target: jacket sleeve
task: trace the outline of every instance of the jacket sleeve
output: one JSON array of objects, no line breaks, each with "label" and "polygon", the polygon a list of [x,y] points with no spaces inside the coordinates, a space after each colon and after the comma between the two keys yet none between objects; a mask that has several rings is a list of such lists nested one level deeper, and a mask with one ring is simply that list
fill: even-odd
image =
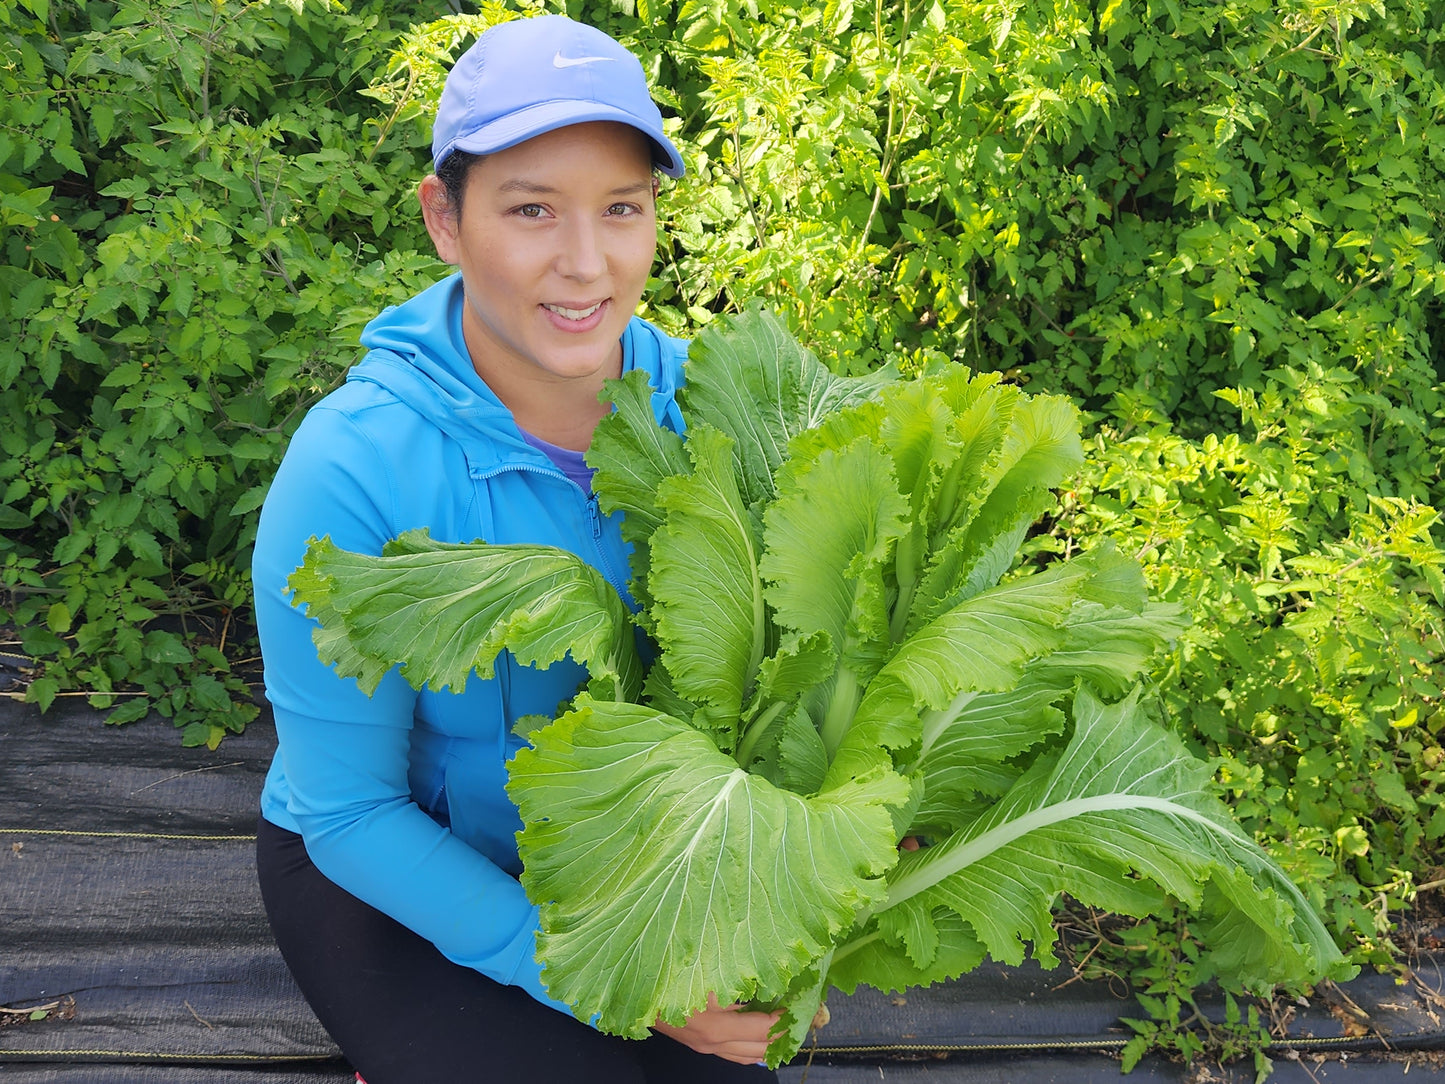
[{"label": "jacket sleeve", "polygon": [[286,783],[286,811],[298,826],[312,861],[334,883],[428,939],[448,958],[505,984],[521,986],[539,1001],[566,1012],[570,1009],[546,995],[535,956],[536,913],[518,881],[428,816],[413,800],[408,777],[410,738],[417,693],[393,669],[371,697],[319,661],[311,633],[316,624],[283,593],[288,576],[302,562],[309,539],[329,535],[338,546],[358,552],[379,553],[396,523],[394,467],[346,414],[322,406],[313,410],[296,434],[266,500],[258,530],[253,569],[267,695],[276,720],[279,764]]}]

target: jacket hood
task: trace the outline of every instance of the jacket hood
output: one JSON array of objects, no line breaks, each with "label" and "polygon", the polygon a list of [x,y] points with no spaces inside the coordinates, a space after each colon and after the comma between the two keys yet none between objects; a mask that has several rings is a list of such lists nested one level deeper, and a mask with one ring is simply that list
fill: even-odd
[{"label": "jacket hood", "polygon": [[[547,457],[525,441],[511,413],[474,370],[461,330],[464,297],[461,273],[455,273],[402,304],[385,309],[363,328],[360,341],[369,353],[347,373],[347,381],[368,382],[384,388],[462,445],[474,476],[524,462],[551,467]],[[647,372],[654,391],[653,402],[660,423],[677,390],[679,367],[667,363],[686,351],[686,343],[670,337],[637,316],[632,318],[622,335],[622,372],[640,368]]]}]

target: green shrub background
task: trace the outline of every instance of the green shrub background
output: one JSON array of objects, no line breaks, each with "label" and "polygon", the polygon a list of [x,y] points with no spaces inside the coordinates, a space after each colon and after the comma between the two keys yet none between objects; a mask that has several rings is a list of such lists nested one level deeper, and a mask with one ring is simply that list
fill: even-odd
[{"label": "green shrub background", "polygon": [[[691,174],[662,194],[663,236],[646,315],[680,334],[760,298],[841,372],[882,364],[961,363],[1074,397],[1086,412],[1091,461],[1031,543],[1039,560],[1111,538],[1144,561],[1158,595],[1186,603],[1195,624],[1157,673],[1170,724],[1217,764],[1217,781],[1241,818],[1298,878],[1361,961],[1397,959],[1393,924],[1423,886],[1439,889],[1445,828],[1445,582],[1439,536],[1445,414],[1445,0],[1053,0],[842,0],[792,6],[779,0],[546,4],[606,28],[643,55]],[[173,719],[187,744],[214,746],[256,713],[239,666],[255,657],[247,619],[249,546],[266,484],[298,419],[358,358],[357,332],[370,316],[439,276],[412,195],[428,163],[428,118],[449,62],[483,26],[529,9],[488,3],[456,17],[441,3],[19,0],[0,9],[0,589],[13,639],[40,664],[26,697],[46,708],[58,694],[84,692],[118,724],[157,711]]]}]

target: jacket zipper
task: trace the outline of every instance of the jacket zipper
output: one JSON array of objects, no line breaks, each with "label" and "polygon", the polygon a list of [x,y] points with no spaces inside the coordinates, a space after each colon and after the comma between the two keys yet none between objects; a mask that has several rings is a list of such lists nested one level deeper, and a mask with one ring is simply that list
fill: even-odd
[{"label": "jacket zipper", "polygon": [[618,572],[605,545],[603,526],[603,519],[597,494],[587,494],[587,507],[592,530],[593,542],[599,558],[599,569],[607,580],[625,601],[630,597],[627,592],[626,577],[619,577]]},{"label": "jacket zipper", "polygon": [[560,471],[526,464],[513,464],[501,469],[473,475],[477,480],[487,480],[507,470],[512,470],[538,474],[564,481],[583,497],[594,550],[597,556],[596,567],[625,601],[630,597],[627,590],[627,581],[630,576],[630,569],[626,575],[620,575],[614,562],[605,545],[602,514],[600,510],[599,499],[595,493],[588,493]]}]

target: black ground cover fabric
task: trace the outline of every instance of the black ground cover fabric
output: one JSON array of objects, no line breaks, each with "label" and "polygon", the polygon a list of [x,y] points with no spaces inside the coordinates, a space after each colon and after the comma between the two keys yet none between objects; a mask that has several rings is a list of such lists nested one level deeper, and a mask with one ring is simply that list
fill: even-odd
[{"label": "black ground cover fabric", "polygon": [[[101,725],[101,714],[80,706],[58,707],[45,716],[12,700],[0,700],[0,1008],[0,1055],[0,1075],[13,1084],[347,1084],[352,1076],[295,989],[270,939],[254,878],[253,837],[258,795],[275,739],[266,715],[214,751],[181,748],[177,731],[154,718],[119,730]],[[829,999],[833,1020],[781,1075],[785,1084],[853,1084],[865,1081],[1183,1081],[1189,1071],[1156,1059],[1121,1078],[1116,1055],[1130,1033],[1119,1018],[1141,1011],[1119,984],[1072,982],[1072,971],[988,964],[957,982],[897,996],[871,991]],[[1413,1081],[1440,1074],[1431,1064],[1445,1052],[1445,975],[1433,959],[1421,958],[1408,982],[1371,974],[1296,1008],[1288,1045],[1275,1051],[1278,1081]]]},{"label": "black ground cover fabric", "polygon": [[216,751],[182,749],[176,730],[152,720],[128,729],[102,727],[97,713],[70,708],[45,717],[7,702],[0,711],[0,937],[0,1006],[60,1005],[45,1021],[0,1022],[0,1063],[20,1059],[106,1063],[197,1060],[214,1067],[291,1059],[331,1063],[332,1077],[342,1079],[337,1052],[302,1002],[272,943],[254,879],[254,829],[259,789],[271,753],[265,727]]}]

